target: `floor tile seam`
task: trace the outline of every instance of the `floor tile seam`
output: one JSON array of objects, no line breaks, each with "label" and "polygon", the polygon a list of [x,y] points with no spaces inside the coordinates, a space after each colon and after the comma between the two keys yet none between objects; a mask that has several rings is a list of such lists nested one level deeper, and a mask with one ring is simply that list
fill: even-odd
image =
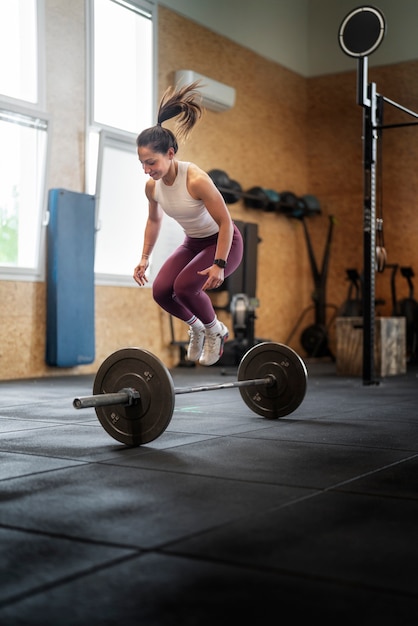
[{"label": "floor tile seam", "polygon": [[0,484],[6,483],[13,480],[21,480],[27,478],[35,478],[43,475],[80,468],[80,467],[94,464],[90,461],[83,461],[76,459],[71,459],[59,457],[46,456],[15,452],[11,453],[10,451],[7,452],[11,454],[20,454],[27,456],[36,457],[37,459],[41,458],[54,459],[69,462],[71,463],[67,465],[38,471],[33,471],[19,475],[12,476],[5,478],[0,478]]},{"label": "floor tile seam", "polygon": [[354,496],[359,496],[371,499],[391,501],[401,503],[406,503],[417,504],[418,500],[417,496],[400,495],[392,494],[387,492],[381,491],[371,492],[373,491],[355,489],[345,488],[337,488],[329,490],[336,493],[349,495]]},{"label": "floor tile seam", "polygon": [[[363,473],[356,476],[334,484],[324,488],[322,492],[335,491],[339,491],[341,487],[355,482],[355,481],[375,475],[381,472],[418,458],[418,453],[412,455],[402,459],[397,460],[374,469]],[[380,495],[379,493],[374,495]],[[354,493],[358,493],[357,491]]]},{"label": "floor tile seam", "polygon": [[[244,433],[233,433],[227,436],[236,439],[254,439],[255,442],[259,441],[268,442],[274,442],[278,443],[282,442],[300,444],[311,446],[325,446],[323,447],[336,446],[344,448],[364,449],[373,451],[377,450],[387,452],[413,453],[416,451],[409,448],[402,448],[384,447],[373,445],[342,443],[337,441],[327,442],[311,440],[305,440],[286,438],[285,437],[275,438],[258,436],[256,437],[248,436]],[[263,432],[258,429],[257,433]]]},{"label": "floor tile seam", "polygon": [[[187,471],[175,470],[172,468],[158,468],[135,464],[136,465],[127,465],[125,462],[121,464],[108,460],[81,461],[76,459],[72,460],[67,458],[36,455],[29,455],[38,458],[44,458],[71,461],[73,464],[26,474],[0,479],[0,484],[9,482],[15,480],[20,480],[58,472],[72,470],[76,470],[86,466],[102,466],[108,468],[114,468],[164,474],[183,476],[191,478],[212,480],[228,482],[235,484],[239,483],[247,485],[257,485],[275,487],[302,489],[316,489],[316,487],[307,487],[303,485],[297,485],[285,483],[280,483],[261,480],[253,480],[228,476],[200,473],[196,473]],[[8,453],[25,455],[25,453],[20,453],[7,451]],[[147,455],[152,454],[151,450]]]},{"label": "floor tile seam", "polygon": [[55,589],[57,589],[71,583],[98,573],[122,564],[130,560],[137,558],[142,554],[139,550],[132,554],[118,557],[99,565],[95,565],[72,574],[56,579],[53,581],[34,587],[23,592],[12,595],[6,599],[0,600],[0,609],[12,606],[26,600],[40,596]]},{"label": "floor tile seam", "polygon": [[[96,425],[101,426],[98,422],[91,417],[91,421],[86,421],[80,422],[79,420],[71,421],[64,418],[56,422],[57,418],[53,419],[39,419],[28,417],[20,417],[18,418],[14,417],[0,416],[0,424],[3,419],[8,421],[8,424],[15,426],[15,429],[3,431],[0,431],[3,437],[10,434],[28,432],[47,429],[51,429],[55,427],[81,427]],[[19,429],[19,423],[23,423],[28,424],[30,421],[31,426],[24,429],[23,424]],[[16,422],[12,425],[11,421]]]},{"label": "floor tile seam", "polygon": [[148,450],[151,452],[160,452],[166,450],[172,451],[207,441],[220,440],[224,439],[230,436],[230,434],[223,434],[203,432],[174,430],[170,428],[159,434],[157,438],[148,443],[153,443],[159,439],[163,436],[165,432],[170,435],[174,436],[178,435],[182,437],[204,437],[198,441],[189,441],[182,443],[178,443],[174,445],[171,445],[167,448],[158,448]]},{"label": "floor tile seam", "polygon": [[389,381],[381,380],[376,384],[364,384],[362,380],[347,379],[327,377],[322,378],[311,375],[308,379],[308,383],[306,391],[306,395],[313,395],[321,393],[325,393],[330,390],[337,395],[340,392],[350,393],[357,392],[369,397],[373,394],[377,396],[382,393],[393,394],[399,393],[399,390],[412,388],[415,382],[415,378],[407,379],[401,381],[393,379]]},{"label": "floor tile seam", "polygon": [[64,372],[58,372],[58,370],[56,375],[49,373],[42,376],[32,376],[21,378],[2,379],[0,385],[6,385],[10,384],[18,386],[21,385],[33,384],[37,385],[42,384],[49,385],[59,383],[72,385],[74,381],[80,380],[84,380],[87,382],[94,379],[95,374],[78,372],[73,374],[68,374]]},{"label": "floor tile seam", "polygon": [[[411,423],[417,423],[416,407],[411,407],[411,416],[403,417],[384,415],[378,416],[367,416],[364,409],[360,412],[357,409],[353,411],[345,412],[338,411],[338,417],[335,416],[336,412],[318,415],[316,416],[304,416],[300,415],[292,417],[289,416],[286,420],[286,423],[313,422],[320,420],[322,422],[341,424],[348,424],[351,426],[358,424],[362,419],[364,423],[370,424],[376,422],[377,424],[382,423],[393,422],[397,424],[405,424],[405,426]],[[354,413],[361,416],[352,419],[347,419]],[[340,420],[342,416],[344,419]]]},{"label": "floor tile seam", "polygon": [[[79,461],[75,460],[73,464],[66,466],[23,475],[0,479],[2,483],[13,480],[20,480],[30,476],[31,477],[75,469],[89,465],[100,465],[108,467],[115,467],[125,469],[131,468],[149,472],[176,475],[235,483],[240,483],[247,484],[307,490],[314,491],[314,493],[305,494],[299,498],[293,498],[289,501],[278,506],[270,508],[272,511],[281,509],[328,492],[334,491],[349,492],[349,490],[340,488],[362,479],[379,473],[388,469],[402,464],[418,457],[418,453],[379,467],[337,483],[320,488],[314,486],[298,485],[287,483],[280,483],[261,480],[251,480],[240,478],[229,477],[210,474],[196,473],[160,468],[154,468],[143,466],[134,466],[121,465],[117,463],[104,461]],[[383,494],[369,494],[380,498]],[[358,491],[354,491],[353,494],[358,494]],[[399,498],[403,500],[406,498]]]},{"label": "floor tile seam", "polygon": [[259,480],[240,478],[229,476],[205,473],[197,473],[186,471],[161,468],[147,467],[149,466],[118,464],[113,462],[101,461],[97,461],[93,464],[126,469],[137,470],[180,476],[192,478],[214,480],[219,481],[230,482],[234,484],[239,483],[247,485],[255,485],[271,487],[276,487],[315,490],[319,488],[303,485],[295,485],[291,483],[281,483]]},{"label": "floor tile seam", "polygon": [[[286,568],[279,568],[275,566],[260,566],[254,563],[203,556],[198,555],[171,548],[159,548],[158,553],[168,556],[172,556],[193,561],[203,562],[206,564],[213,564],[222,565],[230,567],[244,569],[260,574],[270,574],[282,578],[283,576],[305,581],[326,583],[334,586],[338,586],[344,589],[349,588],[372,592],[380,594],[390,594],[397,598],[412,599],[418,599],[418,593],[411,592],[383,585],[374,585],[370,583],[339,577],[326,576],[319,574],[312,574],[305,571],[293,570]],[[180,542],[173,542],[174,545]]]},{"label": "floor tile seam", "polygon": [[32,527],[26,527],[26,526],[0,522],[0,528],[6,530],[37,536],[49,539],[60,540],[101,548],[107,548],[126,551],[129,553],[120,558],[130,558],[147,553],[150,549],[143,546],[139,546],[135,544],[123,543],[114,541],[95,539],[84,536],[71,535],[66,533],[50,531]]},{"label": "floor tile seam", "polygon": [[[342,443],[337,441],[327,442],[311,440],[304,440],[282,437],[278,438],[264,437],[259,435],[265,430],[270,430],[271,427],[267,426],[266,427],[248,431],[224,434],[193,431],[189,431],[173,430],[167,431],[172,435],[204,437],[204,440],[194,441],[189,441],[177,444],[168,448],[170,451],[178,449],[180,450],[186,447],[191,446],[208,441],[213,441],[231,438],[235,440],[240,439],[268,442],[274,442],[278,443],[283,442],[299,444],[309,446],[338,446],[344,448],[379,450],[387,452],[403,452],[407,453],[416,451],[409,448],[401,448],[385,447],[373,445]],[[150,454],[162,451],[159,449],[149,450]]]},{"label": "floor tile seam", "polygon": [[418,453],[409,457],[392,463],[340,482],[321,488],[304,485],[280,484],[280,486],[298,489],[310,490],[312,493],[305,494],[276,506],[271,507],[270,512],[278,511],[322,495],[333,492],[338,493],[349,493],[355,495],[380,498],[390,498],[403,501],[406,500],[415,502],[417,499],[388,496],[380,493],[364,493],[357,490],[353,491],[346,489],[341,489],[342,486],[351,484],[358,480],[378,473],[391,467],[396,466],[413,459],[418,458]]},{"label": "floor tile seam", "polygon": [[58,405],[63,408],[65,408],[64,406],[68,401],[68,409],[75,410],[73,403],[74,397],[67,397],[63,398],[60,396],[55,396],[44,400],[28,401],[19,401],[18,403],[6,404],[2,404],[1,410],[12,408],[16,409],[17,408],[24,410],[27,406],[29,409],[37,407],[43,407],[47,405],[53,410]]},{"label": "floor tile seam", "polygon": [[[250,438],[251,433],[257,433],[267,429],[263,428],[258,428],[250,431],[246,430],[242,432],[226,432],[226,433],[191,430],[183,430],[171,428],[164,432],[173,436],[188,437],[198,437],[199,439],[176,444],[177,445],[170,446],[170,450],[179,449],[185,446],[193,445],[197,443],[202,443],[206,441],[211,441],[219,439],[224,439],[237,436],[238,437],[247,433],[250,433],[249,437],[244,438]],[[163,432],[159,437],[164,434]]]},{"label": "floor tile seam", "polygon": [[[69,423],[55,422],[48,420],[44,420],[46,421],[42,421],[42,425],[35,425],[39,422],[37,420],[32,427],[26,428],[13,431],[7,431],[2,433],[3,437],[13,433],[23,433],[21,432],[29,433],[33,431],[39,431],[47,429],[56,428],[63,428],[67,426],[71,426],[78,425],[77,422],[73,423]],[[33,421],[29,418],[25,419],[19,418],[23,421]],[[3,419],[9,419],[8,417]],[[1,422],[2,417],[0,417]]]},{"label": "floor tile seam", "polygon": [[[369,401],[347,407],[341,404],[337,406],[323,406],[319,415],[305,416],[303,415],[311,409],[307,406],[303,407],[303,411],[285,416],[289,419],[332,419],[333,415],[335,419],[339,419],[340,416],[361,415],[369,410],[378,411],[383,408],[387,414],[391,410],[395,415],[400,410],[413,412],[414,406],[411,399],[411,404],[408,402],[401,404],[397,402],[389,403],[385,402],[379,403],[373,403]],[[318,413],[320,408],[320,407],[316,406],[312,408],[312,412]],[[376,421],[386,416],[376,415]],[[414,419],[415,415],[411,415],[411,419]]]}]

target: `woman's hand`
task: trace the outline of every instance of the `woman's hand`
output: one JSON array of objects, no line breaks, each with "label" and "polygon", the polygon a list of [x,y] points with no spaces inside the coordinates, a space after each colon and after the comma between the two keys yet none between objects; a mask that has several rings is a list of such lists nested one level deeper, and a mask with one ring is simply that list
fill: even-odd
[{"label": "woman's hand", "polygon": [[148,259],[143,257],[138,265],[134,269],[133,277],[139,286],[144,286],[148,281],[147,277],[146,277],[145,273],[149,265]]},{"label": "woman's hand", "polygon": [[202,285],[202,290],[205,291],[218,288],[223,284],[224,280],[224,269],[216,265],[212,265],[212,266],[204,270],[198,271],[198,275],[207,276],[207,281]]}]

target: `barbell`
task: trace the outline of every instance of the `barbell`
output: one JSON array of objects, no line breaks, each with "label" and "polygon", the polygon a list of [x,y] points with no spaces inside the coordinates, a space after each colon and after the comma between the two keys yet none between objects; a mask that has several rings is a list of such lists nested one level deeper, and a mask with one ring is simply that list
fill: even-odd
[{"label": "barbell", "polygon": [[283,344],[272,342],[262,342],[250,348],[242,358],[238,367],[237,381],[191,387],[175,388],[172,376],[161,360],[147,350],[135,347],[122,348],[108,356],[98,369],[93,385],[93,395],[73,399],[73,406],[77,409],[94,408],[101,424],[108,434],[121,443],[132,446],[149,443],[161,435],[170,423],[175,408],[175,395],[238,388],[245,403],[252,411],[268,419],[276,419],[289,414],[298,408],[305,396],[307,385],[307,371],[304,362],[296,352]]},{"label": "barbell", "polygon": [[235,203],[243,198],[245,206],[255,209],[261,209],[267,212],[280,212],[290,217],[299,218],[320,213],[321,210],[318,199],[314,196],[307,194],[299,198],[292,191],[285,191],[279,192],[259,186],[254,186],[246,191],[243,190],[239,182],[230,178],[228,174],[224,171],[219,169],[213,169],[207,172],[217,188],[221,193],[226,203],[231,204]]}]

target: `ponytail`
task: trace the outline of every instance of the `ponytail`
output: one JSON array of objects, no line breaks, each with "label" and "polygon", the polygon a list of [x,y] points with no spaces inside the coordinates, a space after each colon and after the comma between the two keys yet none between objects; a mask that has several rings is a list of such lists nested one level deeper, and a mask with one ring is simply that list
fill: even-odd
[{"label": "ponytail", "polygon": [[165,154],[171,146],[173,148],[176,154],[178,150],[178,145],[177,138],[171,130],[162,127],[162,123],[177,116],[178,118],[176,128],[178,137],[185,140],[201,117],[203,113],[203,108],[201,104],[201,97],[197,91],[199,84],[199,80],[192,83],[176,89],[171,87],[166,90],[163,95],[159,105],[157,121],[156,125],[141,132],[138,136],[136,141],[137,147],[150,145],[154,152]]}]

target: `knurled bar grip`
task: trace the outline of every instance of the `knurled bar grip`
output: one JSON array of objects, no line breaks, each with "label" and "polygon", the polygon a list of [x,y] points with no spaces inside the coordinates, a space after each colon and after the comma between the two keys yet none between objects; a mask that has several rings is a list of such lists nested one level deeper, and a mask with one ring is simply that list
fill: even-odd
[{"label": "knurled bar grip", "polygon": [[273,386],[276,380],[275,376],[270,373],[267,377],[260,379],[237,381],[226,383],[206,385],[204,386],[193,387],[175,388],[174,392],[176,395],[196,392],[216,390],[240,387],[257,386],[263,385],[268,387]]}]

